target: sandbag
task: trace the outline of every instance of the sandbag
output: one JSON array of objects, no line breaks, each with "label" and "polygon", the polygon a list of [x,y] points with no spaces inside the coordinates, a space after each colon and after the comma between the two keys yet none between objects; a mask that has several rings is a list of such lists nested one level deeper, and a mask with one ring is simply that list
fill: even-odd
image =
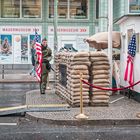
[{"label": "sandbag", "polygon": [[102,57],[92,57],[90,58],[91,62],[104,61],[105,61],[109,62],[108,58]]},{"label": "sandbag", "polygon": [[104,90],[95,89],[94,87],[93,91],[93,95],[95,92],[104,92]]},{"label": "sandbag", "polygon": [[92,100],[93,103],[109,103],[109,100],[107,99],[105,100]]},{"label": "sandbag", "polygon": [[91,51],[90,54],[91,57],[107,57],[107,54],[105,52],[99,51],[94,51],[96,52]]},{"label": "sandbag", "polygon": [[72,70],[68,73],[72,74],[76,74],[75,75],[82,73],[84,75],[88,75],[89,74],[88,70]]},{"label": "sandbag", "polygon": [[104,83],[110,83],[109,79],[95,79],[97,80],[93,80],[93,84]]},{"label": "sandbag", "polygon": [[75,52],[77,53],[73,53],[73,57],[75,58],[79,57],[77,58],[82,57],[89,57],[90,56],[89,52]]},{"label": "sandbag", "polygon": [[109,70],[93,70],[92,73],[94,75],[107,74],[109,74]]},{"label": "sandbag", "polygon": [[110,66],[106,65],[96,65],[98,66],[94,66],[93,65],[92,70],[109,70],[110,68]]},{"label": "sandbag", "polygon": [[[72,79],[80,79],[81,78],[80,75],[72,75],[68,74],[68,76]],[[89,75],[82,75],[82,78],[85,79],[89,79]]]},{"label": "sandbag", "polygon": [[103,95],[96,95],[92,97],[92,100],[108,100],[109,98],[109,96]]},{"label": "sandbag", "polygon": [[94,86],[103,87],[109,87],[110,84],[108,83],[97,83],[99,84],[94,84]]},{"label": "sandbag", "polygon": [[74,65],[76,66],[71,66],[70,69],[77,70],[88,70],[88,67],[85,65]]},{"label": "sandbag", "polygon": [[[77,103],[80,104],[80,100],[76,99],[78,100],[73,100],[72,104],[73,102],[73,104]],[[85,99],[84,101],[83,99],[83,103],[89,103],[89,99]]]},{"label": "sandbag", "polygon": [[96,62],[97,61],[93,62],[93,65],[110,65],[108,61],[98,61]]},{"label": "sandbag", "polygon": [[89,58],[85,57],[81,58],[83,57],[79,58],[72,58],[69,60],[74,61],[87,61],[85,62],[89,61]]},{"label": "sandbag", "polygon": [[[78,88],[76,87],[80,88],[80,83],[75,84],[71,83],[67,83],[67,85],[71,86],[69,87]],[[82,86],[88,88],[89,86],[88,85],[84,85]]]},{"label": "sandbag", "polygon": [[[80,100],[80,96],[76,96],[78,97],[73,97],[70,99],[75,101],[78,100],[79,101]],[[83,101],[88,100],[89,100],[89,99],[88,95],[87,97],[85,97],[84,96]]]},{"label": "sandbag", "polygon": [[67,84],[68,82],[71,83],[75,84],[80,83],[80,79],[71,79],[69,76],[68,79]]},{"label": "sandbag", "polygon": [[74,61],[70,63],[70,66],[77,65],[83,65],[90,66],[91,64],[91,62],[87,62],[85,61],[86,62],[78,61]]},{"label": "sandbag", "polygon": [[109,76],[104,74],[105,75],[101,74],[103,75],[94,75],[93,77],[94,81],[96,79],[109,79]]},{"label": "sandbag", "polygon": [[[80,96],[81,93],[79,92],[69,91],[69,93],[73,96]],[[90,94],[87,92],[83,92],[83,94],[81,95],[86,96]]]},{"label": "sandbag", "polygon": [[[80,92],[80,88],[71,88],[71,91],[78,92]],[[83,88],[82,91],[85,92],[83,91],[87,92],[90,90],[87,88]]]},{"label": "sandbag", "polygon": [[101,91],[103,92],[93,92],[93,96],[96,95],[103,95],[110,96],[110,93],[108,92]]}]

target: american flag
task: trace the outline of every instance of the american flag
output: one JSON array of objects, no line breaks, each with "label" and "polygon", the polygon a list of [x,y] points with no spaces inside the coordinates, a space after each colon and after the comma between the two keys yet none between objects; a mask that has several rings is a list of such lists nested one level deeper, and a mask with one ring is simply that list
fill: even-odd
[{"label": "american flag", "polygon": [[[134,82],[133,75],[133,63],[136,52],[136,36],[134,33],[133,35],[128,46],[128,50],[127,63],[125,71],[124,80],[127,81],[128,79],[128,81],[131,86]],[[128,71],[129,73],[129,81],[128,78]],[[129,66],[129,62],[130,64],[130,69]]]},{"label": "american flag", "polygon": [[39,42],[39,36],[36,29],[35,31],[35,38],[34,40],[36,43],[35,42],[36,46],[36,52],[38,64],[36,67],[36,76],[39,82],[40,81],[41,81],[42,65],[42,48],[40,43]]},{"label": "american flag", "polygon": [[130,42],[128,46],[128,54],[132,57],[134,57],[136,53],[136,36],[135,33],[132,37]]},{"label": "american flag", "polygon": [[37,29],[35,29],[35,35],[34,40],[35,42],[39,42],[39,36],[37,32]]}]

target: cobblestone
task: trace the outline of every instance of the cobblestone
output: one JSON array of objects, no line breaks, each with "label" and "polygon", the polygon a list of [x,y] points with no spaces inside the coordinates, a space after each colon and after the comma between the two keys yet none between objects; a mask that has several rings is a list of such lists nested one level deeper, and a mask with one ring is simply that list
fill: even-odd
[{"label": "cobblestone", "polygon": [[[85,107],[83,112],[89,116],[88,120],[91,121],[96,121],[103,120],[101,121],[112,120],[116,121],[114,120],[120,121],[124,120],[126,121],[130,120],[131,121],[135,120],[139,121],[140,119],[136,117],[136,115],[139,111],[140,113],[140,104],[137,102],[126,97],[114,103],[110,103],[109,106],[110,107]],[[80,109],[78,108],[70,108],[70,111],[56,112],[28,112],[28,115],[33,117],[47,120],[58,121],[76,121],[75,116],[79,114],[80,113]],[[63,101],[59,96],[55,94],[55,90],[53,87],[53,90],[48,91],[47,90],[45,95],[40,95],[38,90],[31,91],[26,94],[26,103],[29,104],[62,104],[67,102]],[[122,95],[114,95],[113,97],[112,95],[110,101],[112,101],[121,97],[123,97]]]}]

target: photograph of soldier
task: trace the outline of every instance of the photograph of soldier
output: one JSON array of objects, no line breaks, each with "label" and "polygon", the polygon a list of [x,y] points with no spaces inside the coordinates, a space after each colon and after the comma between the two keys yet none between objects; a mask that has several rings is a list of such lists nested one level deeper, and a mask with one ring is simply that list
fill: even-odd
[{"label": "photograph of soldier", "polygon": [[11,53],[10,49],[10,45],[8,41],[8,38],[5,38],[1,47],[1,53],[4,54],[10,54]]},{"label": "photograph of soldier", "polygon": [[13,58],[12,51],[13,47],[12,49],[12,35],[1,35],[0,38],[0,62],[4,64],[11,64],[13,59],[11,58]]},{"label": "photograph of soldier", "polygon": [[48,47],[47,40],[45,37],[42,41],[41,45],[42,47],[42,71],[41,75],[40,88],[40,92],[41,94],[45,94],[46,87],[48,74],[50,72],[51,68],[51,66],[49,62],[51,61],[52,57],[52,50]]},{"label": "photograph of soldier", "polygon": [[21,63],[28,63],[28,36],[26,35],[22,35],[21,38]]}]

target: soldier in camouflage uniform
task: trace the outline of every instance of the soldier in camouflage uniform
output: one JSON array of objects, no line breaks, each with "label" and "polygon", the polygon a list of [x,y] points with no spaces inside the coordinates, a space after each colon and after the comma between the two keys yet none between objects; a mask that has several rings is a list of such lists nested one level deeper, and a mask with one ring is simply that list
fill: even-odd
[{"label": "soldier in camouflage uniform", "polygon": [[42,45],[41,43],[42,49],[42,70],[41,77],[40,88],[40,92],[41,94],[45,94],[45,92],[47,81],[48,73],[50,72],[51,66],[49,62],[51,61],[52,57],[52,52],[50,48],[49,48],[47,44],[47,40],[45,37],[42,41]]}]

